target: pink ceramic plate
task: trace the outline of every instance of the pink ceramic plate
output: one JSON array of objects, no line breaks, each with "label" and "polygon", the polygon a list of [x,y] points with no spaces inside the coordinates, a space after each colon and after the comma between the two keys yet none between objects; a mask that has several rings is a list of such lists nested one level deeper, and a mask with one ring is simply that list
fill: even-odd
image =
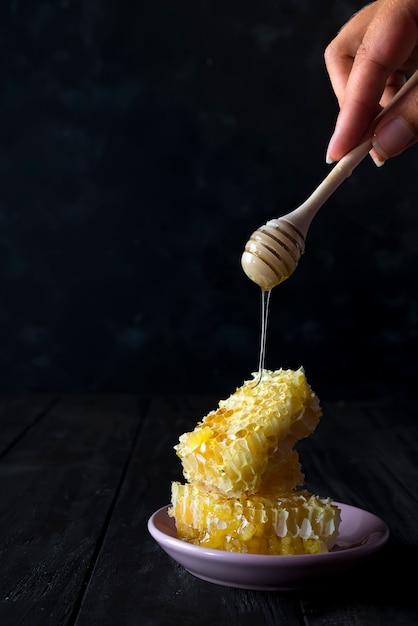
[{"label": "pink ceramic plate", "polygon": [[336,502],[341,511],[341,523],[337,545],[331,552],[322,554],[285,556],[244,554],[205,548],[191,544],[177,538],[174,520],[168,516],[167,506],[156,511],[148,521],[148,531],[169,556],[182,565],[189,572],[195,576],[206,581],[226,586],[258,590],[290,590],[323,583],[354,566],[381,548],[389,539],[389,529],[385,522],[365,510]]}]

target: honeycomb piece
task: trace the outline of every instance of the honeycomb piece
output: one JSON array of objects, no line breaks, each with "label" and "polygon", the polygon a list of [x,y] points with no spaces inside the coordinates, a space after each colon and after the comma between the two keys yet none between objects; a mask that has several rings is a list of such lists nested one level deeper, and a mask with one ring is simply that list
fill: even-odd
[{"label": "honeycomb piece", "polygon": [[253,374],[253,380],[247,381],[225,400],[220,401],[217,409],[208,413],[192,432],[184,433],[175,448],[182,463],[184,478],[191,483],[200,483],[229,497],[238,497],[244,493],[253,494],[260,490],[264,479],[270,484],[273,474],[279,490],[291,489],[300,484],[303,479],[298,462],[293,453],[293,447],[296,441],[313,433],[321,415],[319,401],[307,382],[303,368],[296,370],[263,370],[261,381],[257,385],[258,373]]},{"label": "honeycomb piece", "polygon": [[284,461],[277,452],[270,460],[264,473],[258,489],[257,494],[275,494],[279,495],[286,491],[290,491],[304,484],[304,475],[299,460],[299,455],[294,449]]},{"label": "honeycomb piece", "polygon": [[336,542],[340,520],[340,510],[327,498],[320,498],[305,491],[289,491],[280,495],[272,494],[255,495],[250,497],[230,498],[218,493],[211,492],[201,485],[172,482],[172,505],[169,509],[169,515],[175,518],[178,537],[196,545],[232,552],[278,555],[311,554],[329,551]]}]

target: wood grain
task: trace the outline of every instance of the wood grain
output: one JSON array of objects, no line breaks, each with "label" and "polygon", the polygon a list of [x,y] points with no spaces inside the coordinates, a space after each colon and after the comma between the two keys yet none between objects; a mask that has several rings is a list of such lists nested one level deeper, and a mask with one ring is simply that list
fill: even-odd
[{"label": "wood grain", "polygon": [[308,487],[314,492],[366,509],[386,520],[392,533],[388,545],[361,567],[327,585],[298,592],[261,592],[228,588],[200,581],[170,559],[148,534],[147,519],[157,509],[169,502],[171,481],[182,478],[180,462],[173,448],[180,434],[191,429],[218,402],[211,396],[157,396],[148,399],[129,395],[108,396],[32,396],[0,399],[1,438],[0,473],[0,623],[7,625],[145,626],[250,624],[306,626],[416,625],[418,602],[408,565],[418,556],[417,503],[418,462],[417,457],[418,430],[417,409],[412,406],[334,403],[324,404],[322,421],[313,435],[297,444]]}]

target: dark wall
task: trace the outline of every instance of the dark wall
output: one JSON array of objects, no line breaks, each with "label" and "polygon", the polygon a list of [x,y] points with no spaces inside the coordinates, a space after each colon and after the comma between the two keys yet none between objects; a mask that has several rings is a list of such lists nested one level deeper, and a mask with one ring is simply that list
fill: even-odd
[{"label": "dark wall", "polygon": [[[346,1],[142,0],[116,2],[93,0],[14,1],[2,3],[0,49],[2,64],[1,96],[0,315],[0,391],[205,391],[227,395],[259,366],[260,292],[241,271],[240,256],[250,233],[270,218],[286,213],[302,202],[329,171],[323,158],[338,110],[323,63],[323,49],[340,27],[363,3]],[[304,367],[311,384],[322,398],[370,398],[409,395],[416,386],[417,310],[417,149],[413,149],[377,170],[368,158],[320,211],[310,229],[306,253],[293,277],[272,292],[266,367]]]}]

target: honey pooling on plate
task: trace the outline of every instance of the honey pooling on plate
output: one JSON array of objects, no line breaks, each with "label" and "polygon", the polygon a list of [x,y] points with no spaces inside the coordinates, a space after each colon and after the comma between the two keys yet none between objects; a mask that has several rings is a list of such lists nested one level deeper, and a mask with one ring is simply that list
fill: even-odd
[{"label": "honey pooling on plate", "polygon": [[178,537],[197,545],[236,552],[286,555],[328,552],[336,542],[340,520],[340,511],[330,498],[317,496],[303,489],[304,478],[295,444],[315,430],[322,414],[318,398],[308,383],[303,368],[296,370],[265,370],[257,372],[214,410],[208,413],[193,431],[182,434],[175,449],[181,461],[186,483],[172,482],[169,515],[175,519]]}]

